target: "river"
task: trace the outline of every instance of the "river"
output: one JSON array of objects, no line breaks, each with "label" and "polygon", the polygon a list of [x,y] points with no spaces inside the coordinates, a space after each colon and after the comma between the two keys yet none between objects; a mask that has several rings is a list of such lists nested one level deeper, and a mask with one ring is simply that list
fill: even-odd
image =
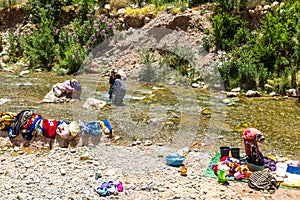
[{"label": "river", "polygon": [[[239,97],[230,99],[231,103],[226,104],[222,101],[227,96],[223,93],[200,89],[193,89],[189,87],[158,84],[152,85],[146,85],[136,82],[125,81],[127,89],[124,105],[119,107],[110,104],[108,98],[108,78],[93,74],[77,76],[59,76],[51,72],[32,72],[22,78],[16,73],[0,72],[1,84],[1,94],[0,98],[9,99],[10,101],[0,106],[0,111],[19,112],[23,109],[33,108],[45,118],[72,120],[82,120],[89,121],[107,119],[111,122],[115,130],[115,134],[120,137],[118,145],[127,145],[136,140],[144,141],[149,139],[154,143],[160,143],[179,148],[188,146],[195,141],[201,141],[208,151],[216,151],[222,145],[244,149],[242,137],[243,130],[249,127],[253,127],[262,131],[266,139],[264,143],[259,144],[263,154],[268,155],[286,156],[292,159],[300,160],[300,125],[300,105],[295,98],[273,97],[268,96],[253,98]],[[75,77],[82,83],[83,93],[80,101],[71,103],[41,103],[42,99],[51,89],[53,84]],[[102,110],[88,110],[82,107],[83,103],[89,96],[109,102]]]}]

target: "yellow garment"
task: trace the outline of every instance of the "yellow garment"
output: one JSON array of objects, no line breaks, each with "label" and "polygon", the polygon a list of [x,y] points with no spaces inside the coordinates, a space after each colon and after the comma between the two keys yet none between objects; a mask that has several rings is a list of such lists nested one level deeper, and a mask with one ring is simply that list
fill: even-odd
[{"label": "yellow garment", "polygon": [[101,128],[105,134],[109,134],[110,132],[110,131],[105,125],[103,121],[99,121]]},{"label": "yellow garment", "polygon": [[0,112],[0,130],[4,130],[10,127],[16,119],[17,114],[16,113],[8,112]]},{"label": "yellow garment", "polygon": [[72,121],[69,125],[69,130],[71,134],[71,136],[76,137],[80,132],[81,134],[81,130],[77,121]]}]

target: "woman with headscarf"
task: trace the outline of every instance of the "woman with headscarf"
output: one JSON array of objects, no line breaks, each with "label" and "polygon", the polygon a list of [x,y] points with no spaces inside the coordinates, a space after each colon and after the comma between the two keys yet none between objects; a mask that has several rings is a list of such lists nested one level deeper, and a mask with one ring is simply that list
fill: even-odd
[{"label": "woman with headscarf", "polygon": [[122,105],[123,105],[123,100],[126,93],[126,87],[124,83],[121,78],[121,76],[120,74],[116,74],[116,78],[114,82],[113,90],[112,103],[119,106]]},{"label": "woman with headscarf", "polygon": [[247,160],[250,163],[257,165],[263,166],[264,164],[264,158],[258,146],[258,142],[262,142],[264,141],[264,137],[263,135],[258,129],[254,128],[248,128],[244,130],[243,135],[244,142],[245,148],[245,152],[248,157]]},{"label": "woman with headscarf", "polygon": [[69,79],[71,80],[67,80],[62,83],[58,83],[53,86],[53,91],[55,96],[58,97],[66,96],[68,98],[72,98],[79,99],[81,95],[81,86],[79,82],[75,79]]}]

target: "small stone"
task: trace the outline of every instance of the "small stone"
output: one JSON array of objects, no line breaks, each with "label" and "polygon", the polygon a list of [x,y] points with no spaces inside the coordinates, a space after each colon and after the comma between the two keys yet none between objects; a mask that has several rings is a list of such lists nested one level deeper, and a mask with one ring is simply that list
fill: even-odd
[{"label": "small stone", "polygon": [[66,170],[63,168],[61,169],[60,170],[61,175],[64,175],[62,176],[66,175]]},{"label": "small stone", "polygon": [[105,4],[104,7],[106,10],[111,10],[111,5],[109,4]]},{"label": "small stone", "polygon": [[167,190],[164,188],[158,188],[157,191],[160,192],[165,192]]},{"label": "small stone", "polygon": [[146,140],[144,144],[144,146],[151,146],[152,145],[152,141],[148,140]]},{"label": "small stone", "polygon": [[200,84],[196,83],[193,83],[192,86],[194,88],[200,88]]},{"label": "small stone", "polygon": [[10,61],[10,57],[8,55],[4,55],[2,58],[3,63],[8,63]]},{"label": "small stone", "polygon": [[4,104],[12,100],[1,98],[0,99],[0,105]]},{"label": "small stone", "polygon": [[85,153],[84,154],[80,156],[80,160],[87,160],[91,159],[89,153],[87,152]]},{"label": "small stone", "polygon": [[231,92],[240,92],[240,87],[236,88],[231,89]]},{"label": "small stone", "polygon": [[122,8],[117,11],[117,15],[123,15],[124,14],[126,9],[124,8]]},{"label": "small stone", "polygon": [[224,98],[223,103],[228,104],[230,103],[230,100],[229,99],[225,99]]},{"label": "small stone", "polygon": [[135,141],[137,145],[140,145],[141,143],[141,141],[139,140],[137,140]]},{"label": "small stone", "polygon": [[28,70],[23,70],[25,71],[21,71],[19,75],[19,77],[22,77],[29,74],[31,72]]}]

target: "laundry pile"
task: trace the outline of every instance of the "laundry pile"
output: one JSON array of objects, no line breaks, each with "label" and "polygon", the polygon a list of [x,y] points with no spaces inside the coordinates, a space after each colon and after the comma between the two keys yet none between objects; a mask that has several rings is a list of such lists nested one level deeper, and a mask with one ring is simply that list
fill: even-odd
[{"label": "laundry pile", "polygon": [[90,134],[93,136],[98,136],[102,134],[102,133],[112,135],[113,130],[108,120],[104,120],[88,122],[82,121],[73,121],[69,122],[65,120],[46,119],[41,116],[41,114],[37,113],[33,110],[23,110],[17,114],[8,112],[0,113],[0,130],[7,131],[10,138],[14,138],[21,134],[24,139],[30,140],[34,137],[42,136],[48,138],[54,139],[57,135],[66,140],[71,140],[80,135],[86,135]]},{"label": "laundry pile", "polygon": [[116,184],[112,182],[114,181],[106,181],[108,182],[103,182],[100,186],[96,186],[95,189],[96,192],[101,196],[109,196],[113,194],[116,194],[118,192],[123,192],[123,186],[121,181],[120,181]]},{"label": "laundry pile", "polygon": [[240,148],[231,148],[227,146],[221,146],[219,150],[211,161],[205,173],[205,176],[210,177],[217,177],[220,184],[228,184],[230,183],[227,181],[240,180],[248,183],[249,187],[256,190],[272,190],[274,191],[278,189],[280,185],[291,187],[300,188],[300,162],[295,160],[290,160],[287,158],[282,158],[275,156],[264,156],[260,150],[258,143],[265,141],[262,132],[255,128],[248,128],[244,130],[242,137],[245,149],[244,155],[240,156]]},{"label": "laundry pile", "polygon": [[15,120],[17,115],[16,113],[8,112],[0,112],[0,130],[3,131],[8,130],[12,124]]}]

